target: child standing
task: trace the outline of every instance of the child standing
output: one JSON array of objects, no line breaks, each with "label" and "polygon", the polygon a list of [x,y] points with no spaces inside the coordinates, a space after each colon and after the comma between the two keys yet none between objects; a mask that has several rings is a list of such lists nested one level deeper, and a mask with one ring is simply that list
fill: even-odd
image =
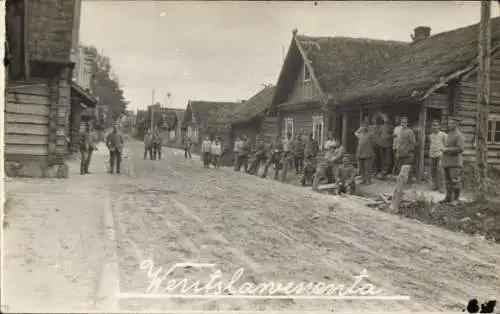
[{"label": "child standing", "polygon": [[205,139],[202,144],[202,158],[204,166],[204,168],[209,168],[210,166],[210,159],[212,144],[208,136],[206,136]]},{"label": "child standing", "polygon": [[212,147],[211,152],[213,160],[214,167],[216,168],[220,168],[220,157],[222,153],[222,144],[220,140],[221,139],[217,137],[213,143],[211,149]]}]

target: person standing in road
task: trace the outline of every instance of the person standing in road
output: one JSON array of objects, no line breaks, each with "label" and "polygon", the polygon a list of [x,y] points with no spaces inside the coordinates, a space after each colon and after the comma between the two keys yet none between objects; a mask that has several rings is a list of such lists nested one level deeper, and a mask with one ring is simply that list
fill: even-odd
[{"label": "person standing in road", "polygon": [[93,154],[93,152],[97,150],[96,144],[98,140],[96,132],[95,132],[91,123],[87,123],[86,126],[87,130],[87,134],[88,140],[87,138],[88,146],[88,155],[85,164],[84,171],[86,174],[90,174],[89,168]]},{"label": "person standing in road", "polygon": [[150,131],[148,130],[144,138],[144,160],[148,159],[147,158],[147,155],[149,152],[150,160],[153,160],[153,137]]},{"label": "person standing in road", "polygon": [[186,160],[189,157],[190,160],[192,158],[191,153],[191,139],[187,136],[185,136],[183,141],[184,155]]},{"label": "person standing in road", "polygon": [[235,172],[238,166],[239,162],[238,157],[239,159],[239,153],[243,144],[243,143],[240,138],[241,137],[237,137],[234,144],[233,152],[234,158],[233,164]]},{"label": "person standing in road", "polygon": [[240,171],[242,165],[244,168],[245,172],[248,172],[248,159],[251,149],[251,142],[249,138],[244,133],[243,138],[243,142],[240,148],[238,155],[238,165],[236,169],[236,171]]},{"label": "person standing in road", "polygon": [[107,136],[106,141],[106,147],[108,148],[110,156],[109,159],[109,173],[113,173],[116,165],[116,173],[120,175],[120,167],[122,156],[124,141],[123,136],[119,133],[116,125],[114,125],[111,133]]},{"label": "person standing in road", "polygon": [[319,145],[317,141],[313,138],[313,133],[310,133],[305,145],[304,150],[304,156],[305,160],[310,162],[314,168],[315,166],[316,168],[316,161],[317,155],[319,151]]},{"label": "person standing in road", "polygon": [[363,183],[367,184],[371,184],[371,177],[372,173],[373,161],[375,154],[373,147],[372,133],[368,131],[369,125],[364,121],[360,129],[355,133],[358,138],[357,159],[358,159],[360,176],[362,177]]},{"label": "person standing in road", "polygon": [[[400,118],[401,126],[401,130],[398,141],[399,143],[397,150],[397,158],[399,166],[408,166],[412,167],[415,161],[415,150],[417,143],[415,135],[413,130],[408,127],[408,118],[404,116]],[[412,181],[413,174],[411,170],[408,179],[408,185],[411,185]]]},{"label": "person standing in road", "polygon": [[161,159],[161,155],[162,143],[159,131],[157,128],[154,132],[153,139],[153,152],[154,160],[159,160]]},{"label": "person standing in road", "polygon": [[87,172],[85,168],[88,159],[90,146],[88,132],[88,128],[86,125],[82,125],[80,135],[79,133],[78,143],[80,154],[80,174],[83,175]]},{"label": "person standing in road", "polygon": [[397,152],[399,145],[400,137],[402,128],[401,125],[400,116],[395,116],[395,129],[394,127],[392,138],[393,136],[393,142],[392,146],[393,152],[392,160],[393,162],[392,169],[393,174],[399,174],[400,168],[397,157]]},{"label": "person standing in road", "polygon": [[260,166],[262,162],[265,158],[266,153],[266,149],[264,141],[261,139],[259,139],[256,145],[254,155],[255,157],[252,163],[248,172],[250,174],[256,175],[259,172]]},{"label": "person standing in road", "polygon": [[463,165],[462,154],[465,147],[465,139],[462,133],[458,130],[457,125],[458,119],[454,117],[450,117],[448,121],[448,133],[445,141],[444,148],[442,148],[443,157],[442,158],[442,165],[444,169],[444,173],[446,189],[446,195],[443,202],[457,203],[459,200],[461,189],[461,177]]},{"label": "person standing in road", "polygon": [[210,166],[210,160],[212,147],[212,143],[210,140],[209,136],[205,136],[205,138],[203,142],[202,143],[201,151],[202,153],[202,159],[204,167],[205,168],[209,168]]},{"label": "person standing in road", "polygon": [[384,115],[383,119],[384,123],[379,129],[379,155],[380,159],[381,169],[380,175],[381,179],[385,179],[387,175],[392,172],[392,158],[393,136],[393,127],[391,122],[388,116]]},{"label": "person standing in road", "polygon": [[301,173],[303,171],[304,163],[304,143],[302,139],[302,135],[298,134],[295,139],[293,143],[293,151],[294,157],[293,155],[294,161],[294,167],[297,175]]},{"label": "person standing in road", "polygon": [[275,172],[274,179],[278,181],[278,176],[280,168],[280,164],[282,159],[283,151],[283,142],[278,134],[270,146],[268,151],[268,155],[263,174],[262,173],[262,178],[266,178],[268,172],[269,166],[274,165],[275,167]]},{"label": "person standing in road", "polygon": [[434,120],[431,125],[431,130],[432,132],[429,136],[430,142],[429,155],[431,162],[431,169],[432,189],[436,191],[442,189],[442,180],[444,176],[442,169],[442,160],[443,154],[442,150],[446,142],[446,134],[440,130],[440,124],[438,120]]},{"label": "person standing in road", "polygon": [[220,158],[222,154],[222,145],[221,141],[219,137],[216,137],[211,147],[212,160],[215,168],[220,168]]}]

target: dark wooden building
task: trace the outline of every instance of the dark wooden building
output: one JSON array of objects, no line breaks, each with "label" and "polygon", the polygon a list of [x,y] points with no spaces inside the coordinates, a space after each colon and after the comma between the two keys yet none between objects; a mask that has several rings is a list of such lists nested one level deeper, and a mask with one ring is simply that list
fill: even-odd
[{"label": "dark wooden building", "polygon": [[74,64],[71,60],[72,49],[78,46],[78,38],[80,7],[80,0],[71,1],[61,0],[34,1],[30,0],[8,0],[7,4],[6,25],[7,40],[6,47],[7,66],[5,117],[5,155],[7,175],[62,177],[66,177],[68,173],[65,158],[68,152],[69,118],[71,103],[71,81]]},{"label": "dark wooden building", "polygon": [[270,142],[277,135],[277,131],[276,127],[277,123],[277,118],[269,115],[275,90],[275,86],[266,86],[266,87],[253,96],[248,100],[238,105],[228,118],[231,124],[231,146],[233,145],[236,138],[245,134],[255,140],[263,139],[266,142]]},{"label": "dark wooden building", "polygon": [[376,70],[380,64],[392,58],[406,48],[407,43],[357,38],[335,37],[311,37],[298,35],[295,29],[292,40],[278,80],[273,101],[273,111],[278,117],[278,130],[284,136],[287,132],[293,135],[302,134],[312,134],[322,147],[329,136],[340,136],[342,128],[341,124],[342,120],[336,109],[337,104],[347,86],[355,83]]},{"label": "dark wooden building", "polygon": [[[461,117],[460,128],[466,137],[467,149],[463,156],[466,161],[473,161],[475,157],[475,149],[474,144],[477,108],[477,80],[479,24],[473,25],[430,36],[430,27],[416,27],[413,41],[404,52],[388,61],[379,71],[351,86],[341,99],[341,109],[348,118],[351,131],[360,124],[350,117],[381,111],[391,115],[402,114],[409,116],[410,121],[418,124],[420,144],[418,155],[418,173],[423,175],[426,162],[430,121],[434,119],[441,120],[444,126],[449,115]],[[500,17],[491,19],[491,39],[490,110],[488,130],[488,162],[500,166]],[[351,142],[350,130],[344,133]]]}]

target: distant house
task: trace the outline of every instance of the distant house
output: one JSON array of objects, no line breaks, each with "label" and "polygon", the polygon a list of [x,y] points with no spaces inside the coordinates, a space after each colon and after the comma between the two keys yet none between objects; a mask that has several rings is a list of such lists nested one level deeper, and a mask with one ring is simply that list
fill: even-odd
[{"label": "distant house", "polygon": [[[361,112],[368,114],[378,111],[395,114],[406,114],[410,121],[418,124],[420,142],[418,172],[422,175],[427,156],[426,147],[428,143],[427,139],[431,120],[436,119],[446,124],[448,116],[453,115],[461,118],[460,128],[466,137],[467,148],[463,159],[471,161],[475,159],[474,144],[477,108],[477,88],[478,44],[479,24],[473,25],[430,36],[430,27],[416,27],[413,41],[403,53],[389,60],[380,71],[359,81],[348,89],[340,101],[342,110],[350,117],[357,115]],[[491,42],[490,109],[488,128],[488,161],[492,164],[500,165],[500,17],[491,19]]]},{"label": "distant house", "polygon": [[341,121],[335,110],[335,104],[347,87],[375,71],[380,64],[394,57],[406,48],[407,43],[368,39],[337,37],[311,37],[298,35],[294,29],[292,40],[277,83],[274,95],[272,111],[278,115],[278,131],[284,136],[288,133],[294,135],[301,134],[305,135],[312,134],[322,148],[328,136],[341,136]]},{"label": "distant house", "polygon": [[173,113],[175,118],[173,122],[169,132],[169,141],[167,141],[171,144],[174,144],[178,146],[181,145],[184,134],[183,131],[185,130],[182,125],[185,110],[183,109],[168,109],[169,111]]},{"label": "distant house", "polygon": [[231,146],[237,136],[239,137],[245,134],[256,140],[261,139],[267,142],[271,141],[277,134],[277,118],[269,115],[269,111],[271,108],[275,90],[275,86],[267,86],[248,100],[238,105],[228,118],[232,128],[231,137]]},{"label": "distant house", "polygon": [[193,100],[189,100],[185,111],[182,125],[186,128],[186,135],[191,139],[195,146],[195,151],[199,151],[201,142],[204,136],[220,136],[226,146],[230,143],[230,127],[227,118],[237,106],[241,104],[236,102],[195,101]]},{"label": "distant house", "polygon": [[7,175],[65,177],[69,174],[64,160],[68,153],[69,121],[73,89],[71,77],[74,66],[72,59],[72,53],[78,45],[81,0],[70,1],[64,0],[49,0],[45,1],[6,1],[6,39],[7,73],[5,113],[6,118],[5,143],[5,160],[16,167],[6,165]]}]

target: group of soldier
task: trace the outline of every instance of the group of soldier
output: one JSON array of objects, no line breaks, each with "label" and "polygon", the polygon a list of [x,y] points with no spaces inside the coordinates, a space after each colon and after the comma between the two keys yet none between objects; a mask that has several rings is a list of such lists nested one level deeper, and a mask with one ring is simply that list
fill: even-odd
[{"label": "group of soldier", "polygon": [[158,130],[157,129],[153,131],[147,130],[145,135],[144,138],[144,160],[148,159],[147,158],[148,153],[149,154],[150,160],[160,160],[162,155],[162,141]]},{"label": "group of soldier", "polygon": [[[349,155],[339,139],[329,137],[324,146],[324,158],[317,158],[321,148],[311,132],[307,137],[299,134],[293,138],[289,132],[283,140],[279,135],[270,143],[265,143],[261,138],[254,146],[248,136],[244,135],[236,139],[233,150],[234,158],[234,171],[241,171],[242,166],[245,172],[257,176],[261,164],[265,164],[262,177],[266,177],[270,167],[274,166],[274,177],[277,181],[281,170],[281,180],[285,181],[287,170],[293,169],[300,175],[301,185],[311,185],[313,189],[318,189],[319,183],[324,179],[329,183],[335,183],[337,193],[353,193],[356,188],[356,181],[360,184],[371,184],[373,176],[384,181],[390,174],[399,174],[401,166],[409,166],[408,185],[412,184],[413,170],[417,160],[418,140],[418,129],[410,128],[407,116],[396,116],[393,123],[387,115],[377,115],[373,117],[365,117],[359,128],[354,134],[358,141],[355,156]],[[440,121],[432,120],[429,144],[430,173],[433,190],[443,190],[443,180],[446,196],[443,202],[455,202],[459,199],[461,188],[461,177],[463,164],[462,155],[465,144],[464,137],[457,127],[458,123],[456,117],[448,117],[447,132],[442,131]],[[353,156],[357,162],[358,168],[353,167]],[[249,158],[253,156],[253,162],[249,165]]]},{"label": "group of soldier", "polygon": [[[96,144],[100,141],[97,134],[90,123],[86,123],[80,133],[78,139],[78,146],[80,154],[80,175],[90,174],[89,168],[93,152],[97,151],[97,147]],[[122,158],[124,142],[124,136],[120,133],[116,124],[115,124],[109,134],[107,135],[105,140],[106,146],[109,152],[109,168],[108,173],[114,173],[115,169],[117,174],[120,174],[120,167]]]}]

